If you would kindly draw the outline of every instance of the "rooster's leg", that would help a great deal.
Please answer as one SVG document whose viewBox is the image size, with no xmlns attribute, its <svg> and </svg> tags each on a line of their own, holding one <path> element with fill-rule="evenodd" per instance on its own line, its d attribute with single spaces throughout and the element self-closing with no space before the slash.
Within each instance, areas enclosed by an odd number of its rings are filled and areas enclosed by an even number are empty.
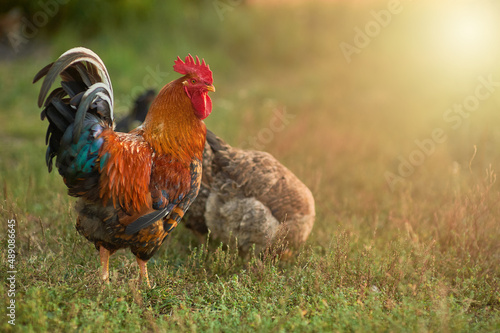
<svg viewBox="0 0 500 333">
<path fill-rule="evenodd" d="M 152 288 L 151 287 L 148 275 L 147 266 L 147 261 L 145 261 L 141 259 L 138 257 L 136 257 L 140 270 L 140 274 L 139 283 L 141 286 L 143 279 L 146 281 L 148 288 Z"/>
<path fill-rule="evenodd" d="M 100 258 L 102 270 L 102 274 L 101 276 L 102 280 L 108 283 L 109 283 L 109 258 L 111 254 L 112 253 L 101 245 L 99 248 Z"/>
</svg>

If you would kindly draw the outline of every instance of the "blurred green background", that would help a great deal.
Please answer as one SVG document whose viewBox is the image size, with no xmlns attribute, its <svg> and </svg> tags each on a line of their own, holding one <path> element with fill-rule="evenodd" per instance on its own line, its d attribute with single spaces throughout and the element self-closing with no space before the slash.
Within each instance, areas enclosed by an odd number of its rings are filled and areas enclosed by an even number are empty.
<svg viewBox="0 0 500 333">
<path fill-rule="evenodd" d="M 308 244 L 320 258 L 340 234 L 348 233 L 354 255 L 370 248 L 382 258 L 387 256 L 387 244 L 399 240 L 430 252 L 439 263 L 436 275 L 444 278 L 445 294 L 459 290 L 457 276 L 482 278 L 474 295 L 454 294 L 476 303 L 478 309 L 498 314 L 500 261 L 499 186 L 494 172 L 500 167 L 500 2 L 488 0 L 468 1 L 252 1 L 222 0 L 148 1 L 126 0 L 107 1 L 45 0 L 2 1 L 0 23 L 0 169 L 4 215 L 17 214 L 24 243 L 40 242 L 40 228 L 55 228 L 57 236 L 79 239 L 74 230 L 72 214 L 64 185 L 57 175 L 46 173 L 44 137 L 46 124 L 40 122 L 36 102 L 39 85 L 30 84 L 36 72 L 71 47 L 84 46 L 96 51 L 106 64 L 114 87 L 117 118 L 126 114 L 135 98 L 147 88 L 159 88 L 178 76 L 172 69 L 173 61 L 190 53 L 206 60 L 214 74 L 213 112 L 206 120 L 207 127 L 233 145 L 269 151 L 294 172 L 314 191 L 318 216 Z M 187 244 L 196 243 L 181 227 L 168 247 L 181 258 Z M 280 130 L 268 133 L 277 111 L 290 115 Z M 45 240 L 43 251 L 61 251 L 57 243 Z M 437 129 L 440 134 L 437 143 L 431 135 Z M 457 272 L 462 266 L 470 268 L 469 273 Z M 22 244 L 21 252 L 35 251 Z M 91 246 L 80 240 L 90 254 Z"/>
</svg>

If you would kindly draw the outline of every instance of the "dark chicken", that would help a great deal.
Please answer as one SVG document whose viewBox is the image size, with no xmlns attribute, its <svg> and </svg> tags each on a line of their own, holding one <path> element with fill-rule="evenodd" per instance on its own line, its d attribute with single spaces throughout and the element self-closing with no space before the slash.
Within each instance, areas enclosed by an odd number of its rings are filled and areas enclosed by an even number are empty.
<svg viewBox="0 0 500 333">
<path fill-rule="evenodd" d="M 131 112 L 124 117 L 118 120 L 116 124 L 115 130 L 121 132 L 127 132 L 142 124 L 146 117 L 150 105 L 156 96 L 155 90 L 149 89 L 135 99 Z"/>
</svg>

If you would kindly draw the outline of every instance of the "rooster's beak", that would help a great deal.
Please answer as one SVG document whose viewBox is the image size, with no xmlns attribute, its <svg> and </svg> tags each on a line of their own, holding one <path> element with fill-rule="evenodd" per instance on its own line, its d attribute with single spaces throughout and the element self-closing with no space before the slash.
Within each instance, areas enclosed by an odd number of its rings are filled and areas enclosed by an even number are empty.
<svg viewBox="0 0 500 333">
<path fill-rule="evenodd" d="M 212 85 L 207 85 L 207 90 L 210 91 L 215 92 L 216 90 L 214 86 Z"/>
</svg>

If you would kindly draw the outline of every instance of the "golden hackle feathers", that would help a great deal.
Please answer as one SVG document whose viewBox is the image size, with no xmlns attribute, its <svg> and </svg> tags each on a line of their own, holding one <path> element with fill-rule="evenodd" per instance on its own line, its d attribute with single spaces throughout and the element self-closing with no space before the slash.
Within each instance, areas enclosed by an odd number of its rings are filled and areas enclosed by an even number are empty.
<svg viewBox="0 0 500 333">
<path fill-rule="evenodd" d="M 171 82 L 161 89 L 156 98 L 152 103 L 145 120 L 141 127 L 145 138 L 153 147 L 156 151 L 169 154 L 173 157 L 187 164 L 192 160 L 193 156 L 201 160 L 203 148 L 205 143 L 206 128 L 204 123 L 197 118 L 191 110 L 193 109 L 191 101 L 185 93 L 181 78 Z"/>
</svg>

